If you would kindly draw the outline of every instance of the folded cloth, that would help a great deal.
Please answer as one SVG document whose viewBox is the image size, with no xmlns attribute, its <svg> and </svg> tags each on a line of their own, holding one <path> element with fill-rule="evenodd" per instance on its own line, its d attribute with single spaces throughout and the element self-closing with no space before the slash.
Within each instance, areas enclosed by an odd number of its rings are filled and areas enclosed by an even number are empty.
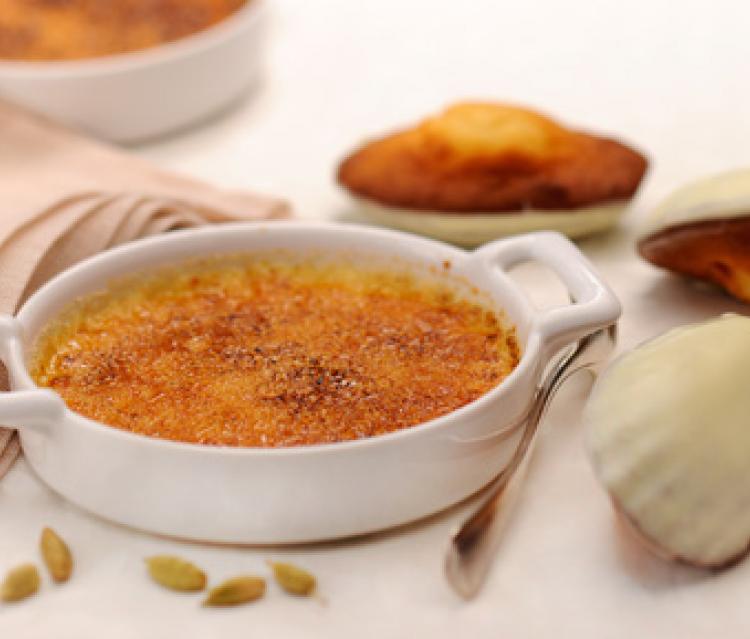
<svg viewBox="0 0 750 639">
<path fill-rule="evenodd" d="M 52 276 L 83 258 L 120 243 L 169 230 L 217 222 L 279 218 L 289 216 L 288 206 L 283 200 L 251 193 L 227 191 L 193 180 L 155 169 L 148 164 L 119 150 L 88 139 L 8 103 L 0 101 L 0 313 L 14 313 L 25 298 Z M 0 478 L 5 474 L 21 451 L 17 435 L 12 429 L 0 427 Z M 0 389 L 8 390 L 7 377 L 3 368 L 0 372 Z"/>
</svg>

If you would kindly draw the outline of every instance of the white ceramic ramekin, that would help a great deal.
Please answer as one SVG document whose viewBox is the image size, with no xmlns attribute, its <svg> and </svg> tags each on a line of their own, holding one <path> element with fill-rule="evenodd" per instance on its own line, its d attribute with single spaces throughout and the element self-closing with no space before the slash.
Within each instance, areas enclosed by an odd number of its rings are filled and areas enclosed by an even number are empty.
<svg viewBox="0 0 750 639">
<path fill-rule="evenodd" d="M 63 123 L 112 141 L 136 141 L 178 130 L 214 114 L 238 98 L 258 78 L 267 0 L 251 0 L 244 7 L 214 26 L 176 41 L 141 51 L 73 61 L 16 61 L 0 60 L 0 95 Z"/>
<path fill-rule="evenodd" d="M 517 441 L 519 420 L 528 408 L 548 361 L 562 346 L 616 320 L 621 309 L 617 300 L 576 247 L 557 233 L 536 233 L 497 241 L 471 252 L 408 234 L 353 225 L 275 222 L 219 226 L 176 232 L 136 242 L 96 255 L 59 275 L 31 296 L 15 317 L 0 317 L 0 356 L 9 370 L 12 392 L 0 394 L 0 423 L 18 427 L 27 461 L 49 486 L 79 506 L 110 520 L 157 533 L 190 539 L 245 543 L 289 543 L 345 537 L 391 527 L 432 514 L 467 497 L 491 480 L 508 461 Z M 280 449 L 213 447 L 154 439 L 109 427 L 70 411 L 54 391 L 37 388 L 27 372 L 26 360 L 37 333 L 72 299 L 103 288 L 108 280 L 129 273 L 196 256 L 279 248 L 299 252 L 344 253 L 350 260 L 385 260 L 404 268 L 441 267 L 448 260 L 453 274 L 482 290 L 516 328 L 522 350 L 521 362 L 508 378 L 478 400 L 436 420 L 394 433 L 351 442 Z M 514 264 L 532 260 L 551 266 L 568 288 L 575 303 L 538 312 L 507 272 Z"/>
</svg>

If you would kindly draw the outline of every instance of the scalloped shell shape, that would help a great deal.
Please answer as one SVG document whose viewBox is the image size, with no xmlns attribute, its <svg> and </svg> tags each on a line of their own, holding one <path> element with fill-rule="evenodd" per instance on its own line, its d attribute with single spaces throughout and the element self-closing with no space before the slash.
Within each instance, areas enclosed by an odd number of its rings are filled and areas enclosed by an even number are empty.
<svg viewBox="0 0 750 639">
<path fill-rule="evenodd" d="M 584 411 L 588 451 L 597 475 L 617 506 L 641 534 L 667 556 L 698 566 L 719 567 L 736 561 L 746 553 L 750 539 L 750 317 L 727 315 L 706 322 L 674 329 L 618 358 L 599 380 Z"/>
</svg>

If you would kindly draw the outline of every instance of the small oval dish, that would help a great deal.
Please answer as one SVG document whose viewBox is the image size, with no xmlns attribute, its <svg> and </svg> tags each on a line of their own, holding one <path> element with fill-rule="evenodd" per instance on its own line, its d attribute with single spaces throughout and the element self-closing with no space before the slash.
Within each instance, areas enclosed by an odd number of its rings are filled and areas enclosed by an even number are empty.
<svg viewBox="0 0 750 639">
<path fill-rule="evenodd" d="M 464 499 L 485 485 L 508 463 L 517 442 L 521 424 L 547 364 L 561 347 L 617 319 L 620 304 L 586 259 L 568 240 L 555 233 L 536 233 L 498 241 L 471 252 L 403 233 L 349 225 L 276 222 L 227 225 L 178 232 L 132 243 L 90 258 L 54 278 L 30 297 L 15 317 L 0 316 L 0 355 L 9 372 L 12 392 L 0 394 L 0 422 L 17 427 L 28 462 L 44 482 L 74 503 L 109 520 L 156 533 L 195 540 L 242 543 L 290 543 L 339 538 L 376 531 L 425 517 Z M 138 435 L 107 426 L 69 410 L 56 392 L 35 386 L 28 371 L 28 360 L 37 335 L 69 302 L 102 289 L 113 279 L 194 257 L 278 249 L 297 253 L 318 252 L 345 254 L 355 264 L 369 254 L 393 263 L 441 269 L 449 262 L 451 275 L 480 290 L 515 328 L 522 353 L 518 365 L 502 383 L 475 401 L 441 417 L 400 431 L 348 442 L 283 448 L 245 448 L 182 443 Z M 567 286 L 575 303 L 538 311 L 507 272 L 514 264 L 534 260 L 550 266 Z"/>
<path fill-rule="evenodd" d="M 111 141 L 132 142 L 176 131 L 209 117 L 239 98 L 258 77 L 266 14 L 266 0 L 250 0 L 247 4 L 215 25 L 181 39 L 139 51 L 77 60 L 43 61 L 0 60 L 0 96 L 36 111 L 62 123 Z"/>
</svg>

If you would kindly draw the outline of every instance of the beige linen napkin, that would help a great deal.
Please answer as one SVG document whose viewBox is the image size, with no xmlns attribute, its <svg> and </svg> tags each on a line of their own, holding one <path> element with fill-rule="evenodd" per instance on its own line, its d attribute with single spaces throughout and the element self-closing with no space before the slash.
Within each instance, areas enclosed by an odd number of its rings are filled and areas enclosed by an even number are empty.
<svg viewBox="0 0 750 639">
<path fill-rule="evenodd" d="M 173 229 L 215 222 L 278 218 L 288 216 L 288 206 L 281 200 L 243 192 L 231 192 L 155 169 L 146 163 L 113 148 L 85 138 L 10 104 L 0 101 L 0 313 L 13 313 L 27 296 L 52 276 L 76 262 L 103 249 L 137 238 Z M 21 450 L 14 430 L 0 427 L 0 479 L 7 471 Z M 0 377 L 0 389 L 7 390 L 7 378 L 3 367 Z"/>
</svg>

